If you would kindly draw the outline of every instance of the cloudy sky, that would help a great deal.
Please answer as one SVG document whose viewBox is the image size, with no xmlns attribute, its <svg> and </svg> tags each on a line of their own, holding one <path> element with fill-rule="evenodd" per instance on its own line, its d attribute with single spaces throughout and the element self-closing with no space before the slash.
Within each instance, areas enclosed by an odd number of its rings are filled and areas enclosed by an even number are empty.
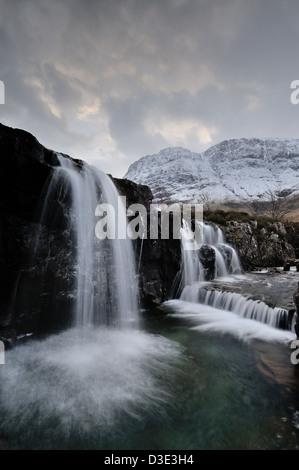
<svg viewBox="0 0 299 470">
<path fill-rule="evenodd" d="M 22 0 L 0 0 L 0 79 L 5 83 L 5 104 L 0 104 L 0 120 L 3 124 L 28 130 L 45 146 L 85 160 L 118 177 L 123 177 L 130 164 L 141 157 L 171 146 L 180 146 L 199 152 L 225 139 L 244 137 L 299 137 L 299 106 L 290 103 L 291 81 L 299 79 L 298 54 L 299 32 L 299 0 Z"/>
</svg>

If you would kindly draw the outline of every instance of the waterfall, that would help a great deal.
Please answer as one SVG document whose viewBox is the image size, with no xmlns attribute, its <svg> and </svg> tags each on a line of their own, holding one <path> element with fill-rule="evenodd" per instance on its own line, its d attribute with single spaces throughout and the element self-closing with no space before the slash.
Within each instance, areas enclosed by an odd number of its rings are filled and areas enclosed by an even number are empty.
<svg viewBox="0 0 299 470">
<path fill-rule="evenodd" d="M 284 309 L 275 307 L 269 307 L 266 303 L 247 298 L 237 293 L 206 289 L 202 287 L 193 285 L 186 286 L 179 300 L 208 305 L 215 308 L 235 313 L 240 317 L 243 318 L 254 320 L 264 323 L 272 327 L 287 330 L 293 330 L 293 314 Z"/>
<path fill-rule="evenodd" d="M 181 244 L 182 254 L 181 283 L 182 287 L 180 297 L 181 301 L 196 303 L 207 305 L 217 309 L 235 313 L 241 318 L 255 320 L 275 328 L 288 330 L 292 330 L 294 321 L 292 313 L 282 308 L 270 307 L 264 302 L 250 299 L 243 296 L 241 294 L 216 290 L 205 282 L 204 274 L 204 270 L 199 260 L 199 255 L 198 251 L 193 251 L 189 252 L 184 249 L 185 239 L 188 235 L 190 229 L 184 220 L 182 231 Z M 215 251 L 215 278 L 217 279 L 239 271 L 241 267 L 236 250 L 231 246 L 226 243 L 225 238 L 221 229 L 208 224 L 204 224 L 203 231 L 203 240 L 204 244 L 209 246 Z"/>
<path fill-rule="evenodd" d="M 183 218 L 183 225 L 181 229 L 181 248 L 182 270 L 182 284 L 183 286 L 196 283 L 196 282 L 204 280 L 204 270 L 201 262 L 199 256 L 198 250 L 188 250 L 186 245 L 191 242 L 189 241 L 192 237 L 192 231 L 187 223 Z"/>
<path fill-rule="evenodd" d="M 142 235 L 140 250 L 139 254 L 138 267 L 137 271 L 138 275 L 140 275 L 140 271 L 142 256 L 143 251 L 144 237 L 144 232 Z"/>
<path fill-rule="evenodd" d="M 25 332 L 44 335 L 71 326 L 99 325 L 114 326 L 121 328 L 133 326 L 138 327 L 139 321 L 138 288 L 135 267 L 135 255 L 130 238 L 119 239 L 116 232 L 115 239 L 98 240 L 95 230 L 99 218 L 95 212 L 99 204 L 109 204 L 114 208 L 116 221 L 119 217 L 126 221 L 126 208 L 119 205 L 119 194 L 112 180 L 104 173 L 83 162 L 75 161 L 65 156 L 57 154 L 59 165 L 54 167 L 51 177 L 45 186 L 36 217 L 37 222 L 28 233 L 28 254 L 24 268 L 20 271 L 11 303 L 11 317 L 26 318 Z"/>
<path fill-rule="evenodd" d="M 203 245 L 206 245 L 213 249 L 215 256 L 215 278 L 226 277 L 235 272 L 240 273 L 242 270 L 238 255 L 235 249 L 225 241 L 224 235 L 221 229 L 210 224 L 204 223 L 203 226 Z M 181 266 L 181 287 L 194 284 L 205 280 L 205 271 L 201 261 L 200 260 L 200 254 L 199 250 L 187 250 L 186 245 L 190 239 L 192 234 L 191 229 L 185 220 L 182 221 L 181 236 L 181 257 L 182 261 Z"/>
<path fill-rule="evenodd" d="M 115 239 L 98 240 L 95 234 L 95 228 L 97 220 L 95 216 L 95 209 L 100 202 L 112 205 L 115 211 L 116 221 L 119 215 L 117 211 L 123 211 L 125 215 L 126 208 L 118 206 L 118 193 L 114 184 L 106 174 L 85 164 L 79 169 L 72 160 L 59 156 L 59 161 L 62 169 L 65 182 L 71 186 L 71 209 L 69 217 L 69 225 L 74 237 L 76 253 L 76 295 L 74 309 L 74 325 L 84 325 L 94 323 L 121 326 L 127 326 L 138 323 L 138 297 L 133 248 L 130 238 L 119 239 L 116 233 Z"/>
<path fill-rule="evenodd" d="M 216 263 L 215 264 L 216 278 L 225 277 L 234 272 L 241 272 L 242 270 L 238 255 L 235 249 L 230 245 L 226 243 L 224 235 L 221 229 L 210 224 L 205 223 L 203 229 L 203 243 L 213 248 L 215 252 Z"/>
</svg>

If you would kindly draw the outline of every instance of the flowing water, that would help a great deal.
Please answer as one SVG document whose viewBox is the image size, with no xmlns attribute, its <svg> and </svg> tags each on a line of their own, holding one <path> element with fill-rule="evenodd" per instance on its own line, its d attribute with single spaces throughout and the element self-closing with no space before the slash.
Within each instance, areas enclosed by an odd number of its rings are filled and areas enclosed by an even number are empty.
<svg viewBox="0 0 299 470">
<path fill-rule="evenodd" d="M 204 270 L 199 260 L 195 263 L 195 259 L 199 257 L 192 253 L 192 255 L 182 255 L 182 268 L 181 266 L 182 278 L 180 300 L 195 304 L 203 305 L 212 307 L 217 312 L 221 311 L 220 316 L 224 319 L 228 314 L 222 312 L 229 312 L 238 317 L 237 322 L 247 319 L 260 322 L 278 329 L 282 328 L 294 332 L 294 319 L 292 314 L 287 310 L 283 308 L 272 307 L 260 300 L 258 301 L 251 298 L 235 292 L 227 292 L 215 288 L 215 285 L 205 281 L 205 275 Z M 212 247 L 215 253 L 215 266 L 216 264 L 215 277 L 217 281 L 225 280 L 230 282 L 233 277 L 229 277 L 230 273 L 241 272 L 241 266 L 235 249 L 226 243 L 224 236 L 220 228 L 208 224 L 204 224 L 203 237 L 204 243 Z M 184 222 L 182 229 L 182 240 L 181 244 L 184 251 L 185 241 L 189 235 L 190 230 Z M 225 257 L 227 252 L 230 254 L 229 258 Z M 192 273 L 189 276 L 185 273 Z M 208 317 L 213 317 L 211 313 Z"/>
<path fill-rule="evenodd" d="M 95 216 L 98 204 L 108 204 L 114 208 L 115 216 L 115 221 L 125 216 L 126 208 L 118 203 L 118 193 L 110 178 L 104 173 L 86 165 L 79 171 L 71 160 L 60 156 L 60 162 L 64 181 L 71 186 L 72 204 L 72 211 L 69 223 L 74 234 L 75 238 L 77 264 L 76 269 L 77 284 L 76 289 L 77 294 L 74 312 L 74 324 L 80 326 L 93 323 L 97 319 L 100 324 L 114 324 L 120 327 L 127 326 L 132 322 L 138 324 L 138 299 L 133 247 L 129 238 L 121 238 L 116 230 L 114 239 L 99 240 L 95 235 L 95 229 L 97 220 Z"/>
<path fill-rule="evenodd" d="M 210 224 L 203 224 L 203 243 L 210 246 L 214 249 L 216 258 L 216 271 L 215 276 L 216 278 L 228 276 L 233 272 L 240 272 L 242 268 L 235 249 L 227 243 L 226 243 L 224 235 L 221 229 Z M 184 237 L 184 231 L 188 231 L 187 227 L 183 227 L 183 239 Z"/>
<path fill-rule="evenodd" d="M 239 267 L 233 248 L 226 244 L 222 234 L 209 227 L 205 241 L 218 250 L 216 279 L 206 282 L 196 253 L 182 251 L 182 292 L 180 298 L 169 300 L 155 312 L 138 312 L 135 268 L 130 244 L 119 246 L 94 239 L 94 209 L 100 201 L 110 201 L 115 206 L 117 194 L 113 185 L 94 170 L 87 167 L 78 172 L 69 161 L 62 160 L 60 170 L 65 185 L 69 186 L 72 196 L 72 211 L 67 223 L 75 241 L 77 278 L 72 327 L 43 339 L 30 339 L 5 353 L 5 364 L 0 366 L 0 449 L 11 449 L 199 450 L 208 449 L 299 449 L 299 371 L 291 362 L 290 342 L 295 338 L 291 323 L 284 321 L 284 329 L 280 328 L 280 315 L 284 310 L 249 298 L 250 291 L 257 292 L 259 288 L 279 301 L 284 291 L 286 299 L 292 295 L 297 285 L 297 273 L 232 275 Z M 144 319 L 139 323 L 138 315 Z"/>
<path fill-rule="evenodd" d="M 74 328 L 40 341 L 29 341 L 6 353 L 6 364 L 0 367 L 1 383 L 1 434 L 0 445 L 2 449 L 82 449 L 129 450 L 276 449 L 299 449 L 299 409 L 298 392 L 299 380 L 298 369 L 291 363 L 289 342 L 294 335 L 251 320 L 243 320 L 239 323 L 232 315 L 209 307 L 173 300 L 163 306 L 164 313 L 158 312 L 152 317 L 148 316 L 143 329 L 122 329 L 103 327 Z"/>
</svg>

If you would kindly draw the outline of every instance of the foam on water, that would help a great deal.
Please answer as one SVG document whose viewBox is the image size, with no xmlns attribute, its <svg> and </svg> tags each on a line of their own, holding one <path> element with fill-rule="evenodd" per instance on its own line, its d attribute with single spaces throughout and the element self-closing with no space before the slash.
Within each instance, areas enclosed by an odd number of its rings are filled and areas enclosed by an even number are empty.
<svg viewBox="0 0 299 470">
<path fill-rule="evenodd" d="M 147 334 L 137 330 L 123 330 L 85 327 L 81 329 L 72 329 L 40 341 L 31 341 L 6 353 L 6 365 L 1 368 L 0 373 L 1 382 L 0 403 L 1 418 L 0 429 L 8 439 L 16 440 L 29 448 L 33 445 L 38 448 L 71 446 L 72 441 L 95 439 L 98 447 L 103 446 L 103 436 L 107 439 L 120 431 L 119 426 L 123 419 L 137 421 L 142 420 L 145 413 L 163 415 L 164 409 L 171 401 L 171 393 L 166 384 L 171 382 L 174 375 L 173 367 L 181 360 L 181 351 L 178 345 L 160 336 Z"/>
<path fill-rule="evenodd" d="M 275 341 L 286 344 L 295 339 L 295 334 L 290 331 L 275 328 L 265 323 L 239 316 L 235 313 L 229 311 L 223 310 L 206 305 L 192 302 L 177 300 L 172 300 L 164 303 L 165 306 L 170 308 L 174 311 L 173 316 L 185 319 L 192 324 L 192 328 L 202 332 L 224 334 L 230 334 L 245 342 L 249 342 L 257 339 L 270 342 Z"/>
</svg>

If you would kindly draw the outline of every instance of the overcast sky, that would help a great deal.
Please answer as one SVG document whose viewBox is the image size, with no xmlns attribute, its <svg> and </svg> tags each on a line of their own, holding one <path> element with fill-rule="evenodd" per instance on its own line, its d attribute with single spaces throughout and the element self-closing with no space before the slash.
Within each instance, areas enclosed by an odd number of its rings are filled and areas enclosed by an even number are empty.
<svg viewBox="0 0 299 470">
<path fill-rule="evenodd" d="M 0 79 L 5 83 L 5 104 L 0 104 L 0 120 L 3 124 L 24 129 L 34 134 L 41 143 L 47 147 L 87 161 L 116 177 L 123 177 L 130 164 L 141 157 L 171 146 L 180 146 L 199 152 L 225 139 L 245 137 L 299 137 L 299 105 L 290 104 L 291 82 L 299 77 L 299 0 L 4 0 L 0 0 Z"/>
</svg>

